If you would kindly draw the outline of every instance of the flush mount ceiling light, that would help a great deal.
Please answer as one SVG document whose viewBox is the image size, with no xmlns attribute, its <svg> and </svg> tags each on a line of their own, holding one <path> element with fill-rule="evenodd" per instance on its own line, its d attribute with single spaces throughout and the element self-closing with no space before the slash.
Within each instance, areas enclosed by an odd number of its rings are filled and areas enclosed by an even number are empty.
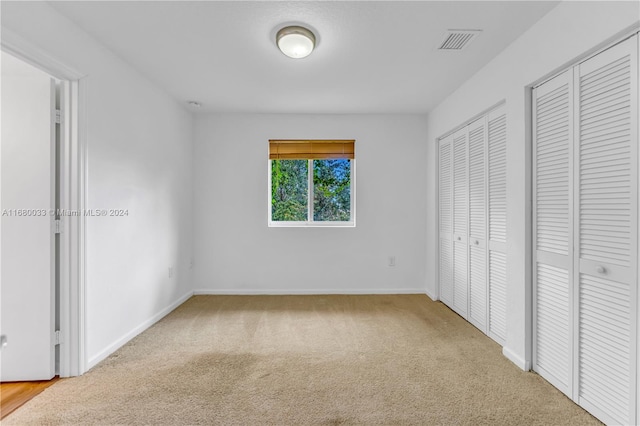
<svg viewBox="0 0 640 426">
<path fill-rule="evenodd" d="M 299 26 L 288 26 L 279 30 L 276 36 L 276 42 L 280 50 L 287 56 L 291 58 L 300 59 L 309 55 L 314 49 L 316 40 L 314 34 L 306 28 Z"/>
</svg>

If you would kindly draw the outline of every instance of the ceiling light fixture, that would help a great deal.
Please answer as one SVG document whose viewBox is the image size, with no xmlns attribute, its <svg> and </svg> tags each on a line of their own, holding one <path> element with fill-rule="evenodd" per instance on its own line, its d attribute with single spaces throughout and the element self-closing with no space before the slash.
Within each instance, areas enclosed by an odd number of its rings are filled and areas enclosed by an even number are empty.
<svg viewBox="0 0 640 426">
<path fill-rule="evenodd" d="M 309 29 L 299 26 L 288 26 L 278 30 L 276 37 L 276 42 L 280 50 L 288 57 L 296 59 L 300 59 L 309 55 L 314 49 L 316 41 L 315 35 Z"/>
<path fill-rule="evenodd" d="M 195 108 L 200 108 L 202 106 L 199 102 L 195 101 L 187 101 L 187 103 L 190 107 Z"/>
</svg>

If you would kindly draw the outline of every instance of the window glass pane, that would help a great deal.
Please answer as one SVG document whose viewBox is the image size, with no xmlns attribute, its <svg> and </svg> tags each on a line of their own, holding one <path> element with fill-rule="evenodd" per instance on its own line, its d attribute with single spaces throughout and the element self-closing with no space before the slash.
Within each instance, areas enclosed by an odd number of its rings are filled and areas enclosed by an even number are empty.
<svg viewBox="0 0 640 426">
<path fill-rule="evenodd" d="M 272 221 L 307 221 L 308 168 L 308 160 L 271 160 L 271 171 Z"/>
<path fill-rule="evenodd" d="M 335 159 L 331 160 L 314 160 L 313 164 L 314 174 L 314 221 L 350 221 L 351 217 L 350 211 L 351 203 L 350 197 L 351 165 L 349 159 Z"/>
</svg>

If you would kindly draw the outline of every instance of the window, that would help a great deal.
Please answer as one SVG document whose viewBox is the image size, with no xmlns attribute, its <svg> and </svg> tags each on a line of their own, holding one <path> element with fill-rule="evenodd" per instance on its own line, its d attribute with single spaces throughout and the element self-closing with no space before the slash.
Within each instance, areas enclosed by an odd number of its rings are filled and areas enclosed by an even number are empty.
<svg viewBox="0 0 640 426">
<path fill-rule="evenodd" d="M 354 180 L 354 140 L 271 140 L 269 150 L 269 226 L 355 226 Z"/>
</svg>

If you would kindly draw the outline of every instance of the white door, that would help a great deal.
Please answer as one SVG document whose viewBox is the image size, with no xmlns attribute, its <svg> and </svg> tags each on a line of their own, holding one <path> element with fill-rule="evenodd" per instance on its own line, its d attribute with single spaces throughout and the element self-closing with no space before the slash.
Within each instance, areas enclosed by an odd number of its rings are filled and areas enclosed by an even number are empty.
<svg viewBox="0 0 640 426">
<path fill-rule="evenodd" d="M 54 330 L 55 320 L 54 244 L 53 219 L 49 212 L 54 207 L 55 109 L 55 83 L 48 75 L 2 52 L 1 133 L 1 231 L 0 334 L 6 335 L 8 343 L 0 352 L 0 381 L 45 380 L 51 379 L 55 373 Z"/>
<path fill-rule="evenodd" d="M 571 68 L 535 89 L 533 94 L 534 164 L 534 360 L 534 369 L 578 403 L 607 424 L 637 424 L 637 390 L 638 274 L 638 42 L 635 36 Z"/>
<path fill-rule="evenodd" d="M 507 140 L 505 107 L 502 106 L 490 112 L 488 116 L 488 130 L 487 134 L 488 142 L 488 223 L 489 238 L 488 257 L 489 316 L 488 335 L 503 346 L 506 338 L 506 303 L 507 299 L 506 290 L 506 241 L 507 197 L 506 158 Z"/>
<path fill-rule="evenodd" d="M 452 308 L 462 316 L 467 319 L 468 289 L 468 199 L 467 131 L 466 127 L 454 133 L 453 138 L 453 223 L 453 287 L 454 291 Z"/>
<path fill-rule="evenodd" d="M 484 117 L 468 125 L 469 153 L 469 266 L 469 321 L 481 330 L 486 333 L 487 313 L 487 279 L 486 256 L 486 163 L 487 154 L 486 139 L 486 118 Z"/>
<path fill-rule="evenodd" d="M 450 307 L 453 303 L 453 252 L 452 241 L 453 237 L 452 206 L 452 185 L 453 181 L 452 176 L 452 135 L 440 140 L 438 145 L 439 153 L 439 267 L 440 299 Z"/>
<path fill-rule="evenodd" d="M 533 310 L 535 342 L 533 356 L 534 370 L 570 397 L 572 397 L 573 321 L 572 309 L 573 291 L 572 283 L 573 271 L 573 190 L 572 186 L 573 178 L 573 80 L 571 71 L 566 71 L 535 89 L 533 93 L 534 177 L 534 210 L 533 219 L 534 267 L 533 271 L 535 294 Z"/>
<path fill-rule="evenodd" d="M 609 49 L 575 67 L 576 88 L 577 150 L 574 160 L 576 173 L 575 208 L 577 212 L 574 231 L 577 254 L 574 270 L 577 282 L 578 324 L 578 370 L 575 378 L 578 385 L 578 402 L 606 423 L 617 424 L 636 424 L 636 395 L 637 351 L 636 342 L 638 277 L 637 273 L 638 251 L 638 48 L 636 36 Z"/>
<path fill-rule="evenodd" d="M 440 297 L 443 302 L 499 343 L 504 344 L 506 329 L 506 154 L 507 146 L 505 105 L 502 105 L 439 141 L 439 256 Z"/>
</svg>

